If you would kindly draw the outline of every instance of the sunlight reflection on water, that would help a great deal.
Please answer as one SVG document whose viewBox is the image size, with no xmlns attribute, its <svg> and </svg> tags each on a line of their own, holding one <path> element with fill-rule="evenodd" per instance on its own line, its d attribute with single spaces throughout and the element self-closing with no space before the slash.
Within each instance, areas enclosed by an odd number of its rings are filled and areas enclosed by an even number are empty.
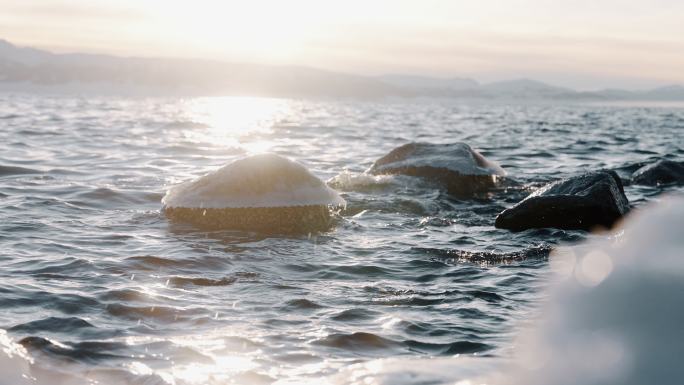
<svg viewBox="0 0 684 385">
<path fill-rule="evenodd" d="M 204 132 L 193 129 L 189 130 L 187 135 L 199 138 L 208 143 L 231 146 L 240 146 L 250 153 L 255 153 L 268 151 L 272 145 L 267 138 L 273 127 L 279 120 L 287 118 L 293 112 L 288 101 L 281 99 L 254 97 L 205 97 L 188 100 L 187 105 L 187 113 L 192 121 L 201 122 L 209 127 Z"/>
</svg>

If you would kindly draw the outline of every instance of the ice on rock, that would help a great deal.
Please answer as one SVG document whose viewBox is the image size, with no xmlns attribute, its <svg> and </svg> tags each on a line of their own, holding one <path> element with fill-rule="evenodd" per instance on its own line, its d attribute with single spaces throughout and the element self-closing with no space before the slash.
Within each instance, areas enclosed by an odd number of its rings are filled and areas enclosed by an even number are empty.
<svg viewBox="0 0 684 385">
<path fill-rule="evenodd" d="M 170 189 L 162 201 L 166 215 L 172 219 L 193 223 L 200 226 L 215 229 L 234 229 L 273 232 L 307 232 L 327 229 L 331 222 L 329 206 L 342 206 L 347 203 L 341 196 L 299 163 L 275 154 L 262 154 L 239 159 L 219 169 L 194 180 L 181 184 Z"/>
<path fill-rule="evenodd" d="M 260 154 L 237 160 L 199 178 L 173 187 L 167 193 L 162 201 L 165 207 L 204 208 L 285 207 L 315 205 L 345 205 L 344 201 L 337 192 L 329 187 L 299 163 L 277 154 Z"/>
<path fill-rule="evenodd" d="M 403 175 L 422 178 L 442 185 L 451 194 L 465 197 L 484 192 L 498 185 L 498 179 L 506 175 L 505 171 L 497 164 L 489 160 L 465 143 L 459 142 L 444 144 L 418 143 L 409 143 L 396 148 L 374 162 L 367 172 L 373 175 Z"/>
<path fill-rule="evenodd" d="M 506 176 L 505 171 L 497 164 L 487 159 L 466 143 L 458 142 L 446 144 L 436 144 L 420 143 L 409 143 L 396 148 L 375 162 L 369 171 L 373 174 L 389 174 L 402 173 L 401 171 L 410 168 L 422 168 L 445 169 L 460 175 L 481 176 Z"/>
</svg>

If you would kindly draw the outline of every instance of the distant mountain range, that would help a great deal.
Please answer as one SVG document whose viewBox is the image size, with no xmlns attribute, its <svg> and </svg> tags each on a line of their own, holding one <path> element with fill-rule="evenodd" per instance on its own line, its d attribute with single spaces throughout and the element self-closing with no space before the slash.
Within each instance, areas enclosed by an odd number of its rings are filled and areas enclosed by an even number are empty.
<svg viewBox="0 0 684 385">
<path fill-rule="evenodd" d="M 684 86 L 675 85 L 644 91 L 631 91 L 612 89 L 590 92 L 581 92 L 528 79 L 521 79 L 482 84 L 467 78 L 437 78 L 398 74 L 373 77 L 348 74 L 300 66 L 276 66 L 206 60 L 122 57 L 79 53 L 59 54 L 32 48 L 16 46 L 4 40 L 0 40 L 0 91 L 21 91 L 82 93 L 197 96 L 202 95 L 229 95 L 295 97 L 353 97 L 366 98 L 389 97 L 438 97 L 487 100 L 659 100 L 677 101 L 684 100 Z"/>
</svg>

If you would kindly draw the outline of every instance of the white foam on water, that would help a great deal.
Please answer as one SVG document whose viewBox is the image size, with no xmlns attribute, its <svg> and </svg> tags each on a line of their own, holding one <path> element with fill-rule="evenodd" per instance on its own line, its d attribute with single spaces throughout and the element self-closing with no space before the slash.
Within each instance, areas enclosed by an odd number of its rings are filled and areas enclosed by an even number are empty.
<svg viewBox="0 0 684 385">
<path fill-rule="evenodd" d="M 315 205 L 329 205 L 342 206 L 347 203 L 341 196 L 299 163 L 275 154 L 260 154 L 237 160 L 197 179 L 175 186 L 168 190 L 162 201 L 165 207 L 203 208 L 285 207 Z"/>
<path fill-rule="evenodd" d="M 353 191 L 360 189 L 375 187 L 380 187 L 390 185 L 396 183 L 396 177 L 393 175 L 372 175 L 365 172 L 361 173 L 353 173 L 347 170 L 345 170 L 327 181 L 328 185 L 343 191 Z"/>
</svg>

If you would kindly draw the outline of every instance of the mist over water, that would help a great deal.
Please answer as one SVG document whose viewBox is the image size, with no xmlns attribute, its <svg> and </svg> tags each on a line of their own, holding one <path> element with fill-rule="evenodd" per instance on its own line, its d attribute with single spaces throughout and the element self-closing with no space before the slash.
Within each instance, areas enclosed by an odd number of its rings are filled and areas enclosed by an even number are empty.
<svg viewBox="0 0 684 385">
<path fill-rule="evenodd" d="M 495 215 L 547 181 L 607 167 L 627 176 L 639 163 L 662 157 L 681 158 L 684 154 L 684 109 L 673 107 L 558 105 L 461 104 L 438 100 L 367 102 L 237 98 L 155 99 L 78 98 L 1 95 L 0 100 L 0 293 L 0 326 L 14 342 L 20 342 L 34 362 L 55 383 L 83 383 L 83 377 L 107 383 L 154 384 L 224 384 L 312 383 L 355 365 L 366 365 L 378 358 L 406 358 L 468 356 L 486 368 L 487 357 L 509 358 L 517 325 L 532 315 L 541 301 L 550 271 L 547 258 L 553 246 L 611 235 L 549 229 L 513 233 L 493 228 Z M 170 186 L 207 173 L 243 155 L 268 151 L 296 159 L 342 193 L 347 202 L 335 230 L 306 236 L 277 236 L 231 231 L 204 231 L 168 221 L 160 211 L 162 197 Z M 444 142 L 464 141 L 504 168 L 519 185 L 474 199 L 457 200 L 436 187 L 410 177 L 371 177 L 362 173 L 374 160 L 407 141 Z M 625 186 L 630 203 L 637 205 L 656 199 L 663 187 Z M 2 371 L 22 370 L 4 357 Z"/>
</svg>

